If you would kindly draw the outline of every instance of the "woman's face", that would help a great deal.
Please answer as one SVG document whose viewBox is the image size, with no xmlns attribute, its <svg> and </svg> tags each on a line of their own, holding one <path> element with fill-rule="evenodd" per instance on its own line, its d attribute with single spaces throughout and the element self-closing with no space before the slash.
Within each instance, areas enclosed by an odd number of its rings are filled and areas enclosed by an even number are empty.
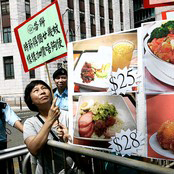
<svg viewBox="0 0 174 174">
<path fill-rule="evenodd" d="M 39 84 L 35 86 L 32 90 L 30 94 L 32 101 L 32 103 L 38 107 L 43 104 L 47 104 L 45 103 L 51 104 L 52 98 L 50 90 L 45 86 L 41 84 Z"/>
</svg>

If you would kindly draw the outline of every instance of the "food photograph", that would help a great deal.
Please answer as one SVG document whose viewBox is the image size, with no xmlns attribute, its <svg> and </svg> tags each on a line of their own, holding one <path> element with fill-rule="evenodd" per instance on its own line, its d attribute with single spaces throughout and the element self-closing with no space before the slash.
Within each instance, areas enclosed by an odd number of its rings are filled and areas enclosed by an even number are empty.
<svg viewBox="0 0 174 174">
<path fill-rule="evenodd" d="M 169 94 L 171 95 L 165 94 L 161 94 L 159 95 L 147 95 L 146 99 L 147 109 L 147 123 L 148 143 L 148 157 L 158 158 L 165 159 L 174 159 L 174 133 L 173 135 L 174 129 L 174 110 L 173 108 L 174 94 Z"/>
<path fill-rule="evenodd" d="M 100 47 L 98 50 L 94 51 L 95 50 L 89 51 L 91 50 L 85 51 L 83 52 L 80 57 L 76 64 L 74 71 L 75 80 L 75 84 L 77 84 L 83 87 L 85 87 L 89 89 L 98 90 L 107 90 L 108 88 L 107 79 L 108 79 L 111 72 L 112 60 L 112 49 L 109 47 Z"/>
<path fill-rule="evenodd" d="M 125 96 L 117 95 L 119 96 L 101 95 L 85 95 L 81 96 L 74 96 L 74 101 L 73 105 L 74 115 L 73 120 L 74 128 L 73 126 L 74 132 L 74 144 L 77 144 L 97 147 L 106 148 L 110 147 L 108 142 L 111 140 L 111 137 L 114 137 L 116 133 L 120 133 L 122 129 L 123 131 L 128 129 L 132 130 L 136 129 L 136 108 L 135 104 L 130 100 L 130 96 Z"/>
<path fill-rule="evenodd" d="M 133 30 L 128 32 L 123 32 L 111 34 L 104 36 L 97 37 L 95 38 L 85 39 L 81 41 L 77 41 L 73 43 L 74 67 L 73 75 L 74 77 L 74 92 L 107 92 L 109 88 L 109 79 L 112 72 L 117 72 L 118 68 L 122 69 L 127 66 L 127 68 L 131 67 L 133 68 L 137 68 L 137 63 L 138 59 L 137 52 L 137 30 Z"/>
<path fill-rule="evenodd" d="M 144 48 L 144 53 L 143 58 L 145 73 L 145 87 L 146 93 L 157 92 L 155 93 L 166 92 L 170 92 L 174 90 L 174 75 L 173 71 L 174 67 L 174 21 L 172 20 L 166 21 L 162 20 L 164 21 L 160 21 L 152 22 L 147 24 L 143 24 L 143 28 L 144 36 L 143 40 Z"/>
</svg>

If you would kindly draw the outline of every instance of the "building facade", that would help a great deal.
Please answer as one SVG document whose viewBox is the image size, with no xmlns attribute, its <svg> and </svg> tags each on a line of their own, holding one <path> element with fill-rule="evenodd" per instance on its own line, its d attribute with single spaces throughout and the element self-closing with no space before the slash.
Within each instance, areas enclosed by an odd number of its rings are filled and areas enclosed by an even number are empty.
<svg viewBox="0 0 174 174">
<path fill-rule="evenodd" d="M 133 4 L 134 18 L 134 28 L 141 27 L 141 23 L 145 23 L 146 22 L 162 20 L 162 17 L 161 12 L 170 10 L 174 10 L 174 6 L 167 6 L 152 8 L 144 8 L 143 3 L 144 0 L 133 0 Z"/>
<path fill-rule="evenodd" d="M 143 5 L 143 1 L 145 0 L 134 0 L 134 27 L 136 28 L 141 26 L 141 23 L 153 21 L 155 21 L 155 10 L 154 8 L 150 8 L 144 9 Z"/>
<path fill-rule="evenodd" d="M 174 7 L 172 6 L 164 7 L 160 7 L 153 9 L 143 9 L 143 0 L 60 0 L 58 1 L 66 35 L 67 39 L 69 42 L 97 36 L 134 28 L 141 26 L 141 23 L 156 20 L 161 20 L 161 11 L 170 10 Z M 0 96 L 5 97 L 9 96 L 16 97 L 23 97 L 23 93 L 26 85 L 33 79 L 41 79 L 48 83 L 48 76 L 45 67 L 43 66 L 27 73 L 24 72 L 14 33 L 14 28 L 39 11 L 54 1 L 52 0 L 0 0 L 0 85 Z M 53 72 L 58 68 L 62 66 L 67 66 L 67 61 L 66 57 L 53 62 L 48 64 L 50 75 L 52 77 Z M 54 82 L 53 85 L 54 88 Z"/>
</svg>

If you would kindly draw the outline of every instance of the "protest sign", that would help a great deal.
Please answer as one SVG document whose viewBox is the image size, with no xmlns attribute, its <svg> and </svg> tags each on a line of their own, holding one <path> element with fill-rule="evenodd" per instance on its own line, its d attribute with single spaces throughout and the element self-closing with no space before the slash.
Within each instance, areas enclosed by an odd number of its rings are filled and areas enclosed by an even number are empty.
<svg viewBox="0 0 174 174">
<path fill-rule="evenodd" d="M 46 62 L 50 62 L 65 56 L 67 55 L 67 42 L 64 30 L 58 3 L 59 2 L 55 1 L 54 2 L 46 7 L 30 18 L 15 28 L 14 30 L 17 42 L 21 57 L 24 69 L 25 73 L 26 72 L 37 67 L 42 65 Z"/>
</svg>

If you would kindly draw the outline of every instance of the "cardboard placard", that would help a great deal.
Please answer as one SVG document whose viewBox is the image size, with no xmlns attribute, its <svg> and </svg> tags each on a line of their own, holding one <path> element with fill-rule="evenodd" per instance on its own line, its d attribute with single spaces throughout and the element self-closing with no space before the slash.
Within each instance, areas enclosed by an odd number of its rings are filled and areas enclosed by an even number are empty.
<svg viewBox="0 0 174 174">
<path fill-rule="evenodd" d="M 56 59 L 61 58 L 67 55 L 67 42 L 64 30 L 61 16 L 59 8 L 58 3 L 59 2 L 55 1 L 54 2 L 46 7 L 30 18 L 15 28 L 14 30 L 17 42 L 21 57 L 24 69 L 25 72 L 30 71 L 28 70 L 34 69 L 42 65 L 46 62 L 50 62 L 55 60 Z"/>
</svg>

